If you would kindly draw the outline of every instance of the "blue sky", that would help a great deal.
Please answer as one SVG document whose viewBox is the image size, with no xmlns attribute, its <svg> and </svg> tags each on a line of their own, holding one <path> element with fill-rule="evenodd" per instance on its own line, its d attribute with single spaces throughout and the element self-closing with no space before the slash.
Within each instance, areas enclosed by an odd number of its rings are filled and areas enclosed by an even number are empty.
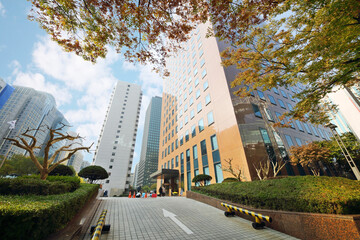
<svg viewBox="0 0 360 240">
<path fill-rule="evenodd" d="M 139 161 L 145 112 L 152 96 L 162 96 L 162 79 L 155 73 L 151 71 L 151 66 L 135 66 L 124 61 L 123 57 L 110 49 L 106 59 L 101 59 L 95 64 L 89 63 L 72 53 L 64 52 L 56 43 L 51 41 L 45 31 L 41 29 L 36 22 L 28 21 L 27 16 L 32 5 L 26 0 L 0 0 L 0 77 L 10 84 L 31 87 L 37 90 L 48 92 L 55 97 L 58 109 L 62 112 L 73 127 L 74 131 L 86 138 L 85 145 L 89 145 L 94 142 L 94 150 L 109 101 L 111 91 L 117 80 L 140 84 L 144 94 L 140 116 L 140 121 L 135 150 L 134 165 Z M 85 153 L 85 160 L 92 162 L 92 154 Z"/>
</svg>

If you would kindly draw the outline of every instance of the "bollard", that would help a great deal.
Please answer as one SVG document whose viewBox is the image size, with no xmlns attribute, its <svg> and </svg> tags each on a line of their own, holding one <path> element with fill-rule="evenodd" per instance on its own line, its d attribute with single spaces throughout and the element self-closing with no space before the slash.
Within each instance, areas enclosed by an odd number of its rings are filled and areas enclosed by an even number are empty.
<svg viewBox="0 0 360 240">
<path fill-rule="evenodd" d="M 227 211 L 225 212 L 224 213 L 226 217 L 230 216 L 234 216 L 236 211 L 246 214 L 255 218 L 255 223 L 252 223 L 253 228 L 259 230 L 257 229 L 262 229 L 265 225 L 265 223 L 260 220 L 262 220 L 266 221 L 270 223 L 272 222 L 272 218 L 268 216 L 265 216 L 261 214 L 241 208 L 225 203 L 221 203 L 221 205 L 227 208 Z"/>
<path fill-rule="evenodd" d="M 107 210 L 103 210 L 103 211 L 100 216 L 98 220 L 97 224 L 93 233 L 92 236 L 91 240 L 99 240 L 104 226 L 108 232 L 110 229 L 110 225 L 106 225 L 105 227 L 105 217 L 107 213 Z"/>
</svg>

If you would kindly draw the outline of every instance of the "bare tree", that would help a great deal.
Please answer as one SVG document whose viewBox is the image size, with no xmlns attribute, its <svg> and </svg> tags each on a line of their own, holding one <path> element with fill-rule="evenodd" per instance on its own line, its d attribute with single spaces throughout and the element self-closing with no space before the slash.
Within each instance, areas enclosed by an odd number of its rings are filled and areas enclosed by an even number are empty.
<svg viewBox="0 0 360 240">
<path fill-rule="evenodd" d="M 258 178 L 261 180 L 265 180 L 269 177 L 270 165 L 270 160 L 265 160 L 267 161 L 263 161 L 259 162 L 259 167 L 257 167 L 253 164 L 254 167 L 257 173 Z"/>
<path fill-rule="evenodd" d="M 222 167 L 222 170 L 228 172 L 234 176 L 234 178 L 235 178 L 239 181 L 245 180 L 245 176 L 243 176 L 242 171 L 243 170 L 239 167 L 234 167 L 232 161 L 234 160 L 231 158 L 223 160 L 227 163 L 228 167 Z"/>
<path fill-rule="evenodd" d="M 270 161 L 272 166 L 273 172 L 273 177 L 276 177 L 283 167 L 286 165 L 287 161 L 284 161 L 283 158 L 279 158 L 281 159 L 278 161 Z"/>
<path fill-rule="evenodd" d="M 37 168 L 40 172 L 40 176 L 42 180 L 45 180 L 50 172 L 57 166 L 62 163 L 70 159 L 77 151 L 84 150 L 89 151 L 93 144 L 88 147 L 81 146 L 79 147 L 73 147 L 80 144 L 74 142 L 68 145 L 63 146 L 56 150 L 53 155 L 49 158 L 49 151 L 52 145 L 58 142 L 66 140 L 70 140 L 83 139 L 79 135 L 73 136 L 67 133 L 64 134 L 61 130 L 66 126 L 64 125 L 60 127 L 55 129 L 48 128 L 49 130 L 49 139 L 46 144 L 44 150 L 44 159 L 42 165 L 38 160 L 34 150 L 41 149 L 41 145 L 39 146 L 36 145 L 37 141 L 36 137 L 30 134 L 31 132 L 42 131 L 41 126 L 36 129 L 27 129 L 25 132 L 14 138 L 4 138 L 12 142 L 12 144 L 27 151 L 31 159 Z M 55 159 L 61 152 L 68 152 L 68 154 L 62 159 L 51 165 Z M 31 140 L 28 143 L 27 138 Z"/>
</svg>

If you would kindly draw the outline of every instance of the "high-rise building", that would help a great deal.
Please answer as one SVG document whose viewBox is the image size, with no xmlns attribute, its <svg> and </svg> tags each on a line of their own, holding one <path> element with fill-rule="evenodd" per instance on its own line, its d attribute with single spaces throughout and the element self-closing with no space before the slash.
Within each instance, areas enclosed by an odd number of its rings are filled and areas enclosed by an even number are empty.
<svg viewBox="0 0 360 240">
<path fill-rule="evenodd" d="M 230 159 L 234 168 L 240 168 L 246 181 L 257 179 L 256 169 L 261 162 L 270 160 L 274 163 L 283 159 L 288 161 L 288 149 L 292 146 L 301 145 L 316 140 L 330 139 L 331 134 L 329 129 L 303 122 L 288 119 L 282 120 L 278 118 L 286 111 L 292 110 L 297 101 L 293 96 L 301 90 L 304 86 L 279 87 L 268 90 L 259 90 L 251 92 L 251 96 L 240 98 L 233 93 L 240 87 L 231 88 L 231 84 L 239 70 L 234 67 L 224 68 L 221 64 L 220 54 L 228 45 L 213 37 L 205 38 L 209 24 L 203 24 L 191 33 L 191 37 L 183 46 L 183 50 L 167 60 L 166 64 L 169 69 L 171 76 L 164 81 L 160 138 L 159 161 L 158 171 L 151 175 L 157 179 L 157 185 L 164 185 L 167 192 L 172 191 L 190 190 L 194 176 L 201 174 L 207 174 L 213 177 L 210 183 L 221 183 L 224 178 L 233 177 L 230 173 L 222 170 L 229 167 L 228 163 Z M 280 175 L 299 175 L 310 174 L 309 169 L 305 169 L 300 166 L 293 167 L 289 163 L 281 171 Z M 291 126 L 287 128 L 277 128 L 272 126 L 274 122 L 287 123 Z M 330 175 L 330 169 L 323 167 L 321 171 L 325 170 Z"/>
<path fill-rule="evenodd" d="M 112 93 L 109 106 L 107 110 L 104 123 L 100 135 L 93 162 L 94 165 L 102 166 L 109 174 L 109 178 L 104 181 L 103 188 L 109 191 L 109 196 L 120 195 L 129 189 L 130 181 L 130 176 L 134 152 L 141 102 L 142 96 L 141 87 L 138 85 L 120 81 L 118 81 Z"/>
<path fill-rule="evenodd" d="M 15 89 L 4 81 L 4 80 L 0 78 L 0 111 L 4 105 L 11 95 Z"/>
<path fill-rule="evenodd" d="M 76 172 L 77 174 L 80 170 L 83 162 L 84 156 L 82 152 L 79 151 L 77 152 L 73 155 L 70 158 L 67 162 L 67 166 L 72 166 Z"/>
<path fill-rule="evenodd" d="M 137 185 L 137 181 L 138 169 L 139 164 L 138 162 L 135 166 L 134 173 L 133 181 L 131 182 L 131 186 L 135 189 Z"/>
<path fill-rule="evenodd" d="M 6 155 L 9 157 L 15 154 L 26 154 L 25 150 L 12 145 L 9 141 L 5 140 L 6 137 L 13 138 L 23 133 L 28 129 L 33 130 L 28 133 L 36 138 L 37 146 L 41 146 L 48 138 L 49 130 L 48 128 L 53 126 L 54 121 L 59 117 L 54 97 L 48 93 L 37 91 L 31 88 L 18 86 L 14 86 L 14 90 L 8 99 L 0 110 L 0 137 L 1 141 L 0 150 L 0 155 Z M 16 120 L 16 124 L 14 129 L 9 129 L 8 121 Z M 35 155 L 40 155 L 41 150 L 40 148 L 35 151 Z M 32 141 L 29 137 L 28 140 L 28 144 Z"/>
<path fill-rule="evenodd" d="M 333 93 L 328 94 L 326 100 L 331 102 L 337 105 L 338 111 L 336 112 L 330 113 L 334 124 L 338 126 L 337 130 L 341 133 L 348 132 L 352 132 L 357 138 L 360 142 L 360 126 L 359 122 L 360 116 L 360 95 L 359 84 L 358 84 L 350 88 L 347 87 L 343 88 L 336 88 Z"/>
<path fill-rule="evenodd" d="M 153 97 L 147 109 L 145 119 L 144 129 L 143 133 L 142 146 L 137 177 L 137 183 L 136 187 L 143 186 L 151 186 L 151 184 L 156 183 L 156 179 L 150 178 L 150 174 L 156 171 L 158 167 L 158 163 L 159 143 L 160 133 L 161 111 L 162 101 L 161 97 Z"/>
</svg>

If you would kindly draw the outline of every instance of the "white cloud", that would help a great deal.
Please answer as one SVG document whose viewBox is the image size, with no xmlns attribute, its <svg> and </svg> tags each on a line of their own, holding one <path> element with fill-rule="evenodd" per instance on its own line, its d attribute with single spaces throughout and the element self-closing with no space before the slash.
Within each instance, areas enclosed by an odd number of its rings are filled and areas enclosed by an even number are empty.
<svg viewBox="0 0 360 240">
<path fill-rule="evenodd" d="M 12 65 L 15 67 L 13 73 L 15 79 L 13 83 L 15 85 L 23 86 L 28 87 L 34 88 L 36 90 L 46 92 L 52 94 L 56 100 L 58 106 L 71 102 L 72 97 L 68 89 L 64 88 L 61 89 L 60 85 L 52 83 L 46 81 L 44 76 L 40 73 L 24 72 L 21 69 L 21 65 L 15 60 Z"/>
<path fill-rule="evenodd" d="M 1 1 L 0 3 L 0 16 L 3 16 L 4 17 L 6 13 L 5 7 L 3 5 Z"/>
</svg>

